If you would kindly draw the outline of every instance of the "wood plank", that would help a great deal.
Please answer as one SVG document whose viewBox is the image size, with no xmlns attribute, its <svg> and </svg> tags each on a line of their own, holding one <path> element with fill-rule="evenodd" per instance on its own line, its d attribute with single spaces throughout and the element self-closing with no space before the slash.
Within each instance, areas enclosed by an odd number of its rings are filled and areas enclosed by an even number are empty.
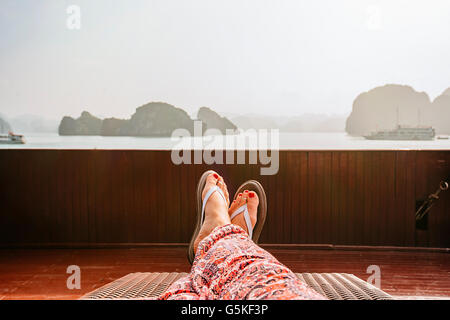
<svg viewBox="0 0 450 320">
<path fill-rule="evenodd" d="M 342 195 L 341 183 L 340 164 L 340 157 L 341 153 L 335 152 L 332 155 L 332 174 L 330 182 L 331 188 L 331 215 L 330 219 L 331 227 L 331 243 L 336 244 L 342 244 L 341 240 L 342 234 L 341 227 L 339 219 L 340 210 Z"/>
<path fill-rule="evenodd" d="M 300 155 L 300 194 L 299 199 L 300 203 L 299 205 L 300 227 L 300 241 L 295 243 L 307 243 L 307 231 L 309 227 L 308 224 L 308 215 L 310 199 L 308 196 L 309 191 L 308 181 L 310 173 L 308 169 L 309 156 L 309 152 L 301 152 Z M 296 214 L 296 212 L 293 213 Z"/>
<path fill-rule="evenodd" d="M 332 184 L 333 178 L 338 174 L 332 175 L 332 153 L 328 151 L 323 154 L 324 160 L 324 166 L 322 184 L 323 182 L 323 197 L 322 195 L 324 221 L 325 225 L 325 232 L 322 232 L 323 236 L 321 243 L 334 243 L 335 240 L 332 237 L 332 206 L 331 208 L 332 200 Z"/>
<path fill-rule="evenodd" d="M 96 208 L 98 207 L 96 193 L 97 189 L 96 186 L 96 182 L 97 178 L 95 174 L 96 173 L 95 166 L 96 153 L 92 152 L 85 155 L 87 163 L 87 180 L 86 201 L 87 205 L 88 225 L 87 224 L 89 242 L 93 243 L 97 242 L 97 229 Z"/>
<path fill-rule="evenodd" d="M 405 209 L 403 212 L 403 218 L 405 229 L 404 237 L 403 246 L 414 246 L 415 242 L 415 200 L 415 189 L 417 184 L 415 179 L 416 163 L 416 151 L 409 151 L 407 154 L 406 172 L 405 201 Z"/>
<path fill-rule="evenodd" d="M 290 204 L 289 204 L 292 215 L 290 223 L 290 233 L 291 241 L 297 243 L 301 243 L 301 238 L 300 215 L 302 214 L 300 208 L 301 186 L 300 188 L 301 180 L 301 173 L 300 168 L 301 158 L 301 154 L 295 155 L 293 152 L 287 153 L 287 161 L 286 165 L 290 167 L 295 169 L 290 171 L 289 180 L 287 181 L 288 189 L 290 189 L 291 195 L 289 199 Z"/>
<path fill-rule="evenodd" d="M 378 213 L 378 217 L 380 226 L 379 235 L 379 244 L 388 245 L 392 242 L 392 238 L 389 232 L 389 221 L 391 216 L 395 214 L 394 204 L 395 202 L 394 195 L 395 179 L 395 154 L 391 152 L 382 152 L 380 162 L 381 160 L 382 165 L 379 172 L 380 177 L 379 188 L 380 205 Z"/>
<path fill-rule="evenodd" d="M 406 209 L 405 203 L 406 201 L 406 162 L 406 154 L 403 150 L 397 153 L 396 174 L 396 185 L 395 189 L 396 197 L 396 209 L 394 219 L 392 224 L 393 228 L 392 233 L 394 236 L 394 241 L 389 245 L 396 245 L 400 244 L 404 242 L 405 233 L 405 229 L 404 222 L 402 219 L 403 213 Z"/>
<path fill-rule="evenodd" d="M 75 173 L 78 184 L 77 183 L 76 202 L 77 204 L 76 211 L 78 215 L 79 222 L 75 232 L 77 233 L 79 238 L 81 242 L 89 242 L 89 224 L 88 201 L 88 164 L 87 157 L 82 155 L 82 151 L 78 151 L 76 154 L 76 159 L 79 159 L 79 164 L 76 173 Z"/>
<path fill-rule="evenodd" d="M 357 192 L 356 184 L 357 178 L 357 169 L 356 165 L 357 157 L 357 153 L 353 152 L 348 152 L 348 168 L 346 172 L 344 172 L 348 182 L 347 187 L 347 192 L 344 196 L 346 197 L 344 201 L 348 203 L 347 209 L 341 219 L 345 219 L 346 229 L 345 228 L 346 236 L 346 244 L 357 243 L 356 233 L 357 227 L 356 223 L 358 214 L 356 210 L 356 206 L 357 198 L 356 200 Z"/>
<path fill-rule="evenodd" d="M 64 175 L 65 163 L 65 152 L 58 149 L 57 154 L 57 159 L 55 171 L 56 173 L 56 185 L 55 196 L 56 200 L 55 207 L 55 214 L 56 216 L 54 228 L 55 228 L 55 242 L 65 242 L 66 238 L 65 228 L 66 226 L 66 213 L 69 209 L 69 204 L 65 202 L 65 183 L 66 183 Z"/>
<path fill-rule="evenodd" d="M 381 173 L 380 166 L 385 164 L 380 164 L 380 152 L 371 152 L 370 177 L 372 184 L 371 190 L 372 202 L 372 206 L 369 219 L 371 228 L 370 226 L 369 232 L 370 236 L 370 240 L 369 244 L 374 245 L 381 241 L 380 237 L 381 221 L 383 221 L 379 218 L 380 214 L 380 203 L 381 199 L 380 194 L 381 189 L 380 177 Z"/>
<path fill-rule="evenodd" d="M 338 202 L 337 215 L 337 244 L 349 244 L 347 224 L 349 223 L 349 219 L 346 218 L 349 214 L 348 197 L 345 195 L 349 194 L 349 183 L 348 179 L 349 177 L 347 173 L 348 171 L 348 152 L 344 151 L 339 153 L 339 164 L 337 176 L 338 176 L 338 189 L 332 193 L 335 194 Z"/>
<path fill-rule="evenodd" d="M 283 212 L 292 212 L 292 199 L 295 195 L 295 191 L 293 188 L 293 175 L 289 172 L 289 168 L 292 168 L 289 163 L 289 153 L 283 153 L 280 158 L 280 166 L 278 174 L 277 173 L 278 177 L 281 181 L 282 189 L 281 187 L 282 192 Z M 292 243 L 292 214 L 279 214 L 278 217 L 282 219 L 282 236 L 281 243 Z"/>
<path fill-rule="evenodd" d="M 79 156 L 78 155 L 79 150 L 74 154 L 78 157 L 71 157 L 70 153 L 68 156 L 72 158 L 68 161 L 69 165 L 66 169 L 66 173 L 67 181 L 73 181 L 70 184 L 70 192 L 68 196 L 72 205 L 70 217 L 70 230 L 71 234 L 70 238 L 74 238 L 78 239 L 82 236 L 80 221 L 81 213 L 80 215 L 79 201 L 80 187 L 81 183 L 79 177 L 81 168 L 80 164 L 75 165 L 74 163 Z"/>
<path fill-rule="evenodd" d="M 309 201 L 308 210 L 306 218 L 306 223 L 307 227 L 306 232 L 307 243 L 315 243 L 315 229 L 314 220 L 318 217 L 317 208 L 317 193 L 318 193 L 316 185 L 317 177 L 317 152 L 309 152 L 308 161 L 308 185 L 309 187 L 307 191 Z"/>
<path fill-rule="evenodd" d="M 358 243 L 362 245 L 367 243 L 365 236 L 364 230 L 365 212 L 365 203 L 366 199 L 364 196 L 367 190 L 365 189 L 364 162 L 364 152 L 357 152 L 356 165 L 356 173 L 355 171 L 356 179 L 356 187 L 354 196 L 356 215 L 355 220 L 355 229 L 353 230 L 355 237 L 354 236 L 355 242 L 353 243 Z"/>
</svg>

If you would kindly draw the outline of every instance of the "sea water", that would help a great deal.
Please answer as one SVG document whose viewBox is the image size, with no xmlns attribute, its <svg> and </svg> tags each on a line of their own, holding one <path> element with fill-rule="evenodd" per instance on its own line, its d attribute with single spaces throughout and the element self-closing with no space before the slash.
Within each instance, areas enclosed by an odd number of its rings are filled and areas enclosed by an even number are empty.
<svg viewBox="0 0 450 320">
<path fill-rule="evenodd" d="M 176 148 L 196 149 L 200 146 L 205 149 L 243 149 L 235 146 L 247 145 L 246 149 L 254 149 L 246 144 L 248 136 L 238 135 L 232 138 L 239 143 L 235 145 L 226 143 L 226 136 L 185 137 L 181 140 L 168 137 L 116 137 L 94 136 L 60 136 L 56 133 L 24 133 L 26 144 L 0 144 L 0 149 L 123 149 L 169 150 Z M 278 146 L 280 150 L 397 150 L 450 150 L 450 139 L 437 139 L 429 141 L 402 141 L 380 140 L 367 140 L 362 137 L 356 137 L 343 133 L 282 133 L 278 134 L 278 141 L 271 141 L 271 146 Z"/>
</svg>

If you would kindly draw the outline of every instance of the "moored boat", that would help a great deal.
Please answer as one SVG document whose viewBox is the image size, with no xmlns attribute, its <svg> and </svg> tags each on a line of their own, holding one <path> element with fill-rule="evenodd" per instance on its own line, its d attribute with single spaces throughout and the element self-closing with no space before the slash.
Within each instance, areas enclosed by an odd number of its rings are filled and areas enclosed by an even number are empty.
<svg viewBox="0 0 450 320">
<path fill-rule="evenodd" d="M 402 126 L 398 125 L 396 129 L 392 130 L 385 130 L 374 132 L 368 135 L 363 136 L 369 140 L 433 140 L 435 136 L 435 129 L 431 127 L 414 127 Z"/>
<path fill-rule="evenodd" d="M 23 135 L 20 135 L 9 132 L 8 135 L 0 135 L 0 144 L 25 144 L 26 142 Z"/>
</svg>

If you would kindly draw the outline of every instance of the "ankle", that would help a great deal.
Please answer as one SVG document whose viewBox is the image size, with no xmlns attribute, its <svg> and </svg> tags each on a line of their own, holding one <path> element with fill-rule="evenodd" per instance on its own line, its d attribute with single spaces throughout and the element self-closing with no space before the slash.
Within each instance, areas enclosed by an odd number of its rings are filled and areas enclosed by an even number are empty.
<svg viewBox="0 0 450 320">
<path fill-rule="evenodd" d="M 217 209 L 210 210 L 205 218 L 205 223 L 207 223 L 211 225 L 219 226 L 229 224 L 231 223 L 228 213 L 228 211 L 224 208 L 215 208 Z"/>
</svg>

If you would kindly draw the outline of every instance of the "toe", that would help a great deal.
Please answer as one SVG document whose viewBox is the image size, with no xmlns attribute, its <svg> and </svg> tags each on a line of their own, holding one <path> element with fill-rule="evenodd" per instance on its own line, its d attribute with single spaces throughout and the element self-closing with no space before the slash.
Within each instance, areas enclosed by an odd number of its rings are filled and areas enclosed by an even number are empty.
<svg viewBox="0 0 450 320">
<path fill-rule="evenodd" d="M 230 204 L 229 195 L 226 185 L 223 180 L 224 179 L 219 179 L 217 184 L 222 191 L 227 201 L 227 206 L 231 205 Z"/>
<path fill-rule="evenodd" d="M 218 186 L 222 191 L 225 197 L 227 204 L 227 208 L 230 204 L 228 191 L 225 183 L 222 177 L 215 172 L 211 172 L 208 176 L 206 180 L 205 186 L 203 190 L 202 197 L 203 200 L 205 196 L 209 189 L 214 186 Z"/>
<path fill-rule="evenodd" d="M 242 193 L 239 193 L 233 201 L 229 209 L 229 214 L 231 215 L 241 204 Z"/>
<path fill-rule="evenodd" d="M 217 181 L 218 182 L 220 177 L 217 173 L 213 172 L 209 174 L 206 180 L 206 185 L 210 184 L 213 185 L 217 185 Z"/>
<path fill-rule="evenodd" d="M 255 206 L 257 207 L 259 203 L 259 199 L 257 193 L 253 191 L 252 191 L 248 193 L 248 195 L 247 202 L 249 206 Z"/>
<path fill-rule="evenodd" d="M 249 213 L 252 223 L 253 227 L 256 223 L 257 219 L 257 211 L 259 203 L 259 199 L 257 194 L 253 191 L 252 191 L 248 193 L 247 204 L 248 209 Z"/>
</svg>

